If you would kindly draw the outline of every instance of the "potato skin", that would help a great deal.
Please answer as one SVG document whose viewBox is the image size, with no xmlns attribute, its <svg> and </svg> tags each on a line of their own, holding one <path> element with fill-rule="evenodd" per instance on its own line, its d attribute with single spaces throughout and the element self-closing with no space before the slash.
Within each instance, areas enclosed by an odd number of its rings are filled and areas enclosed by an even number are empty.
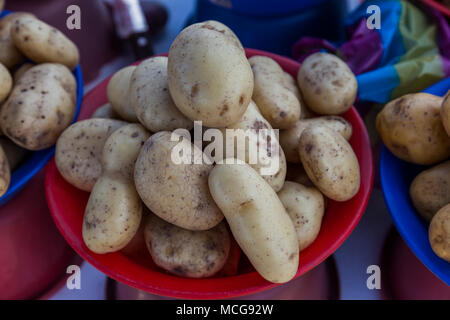
<svg viewBox="0 0 450 320">
<path fill-rule="evenodd" d="M 107 94 L 108 100 L 112 107 L 115 112 L 123 119 L 130 122 L 138 122 L 137 117 L 133 109 L 130 104 L 130 88 L 131 78 L 136 66 L 129 66 L 119 70 L 113 75 L 108 84 L 107 89 Z"/>
<path fill-rule="evenodd" d="M 274 128 L 285 129 L 291 126 L 300 119 L 301 110 L 299 101 L 294 93 L 285 86 L 286 81 L 284 72 L 277 62 L 268 57 L 262 56 L 254 56 L 248 59 L 254 75 L 254 89 L 252 98 L 258 106 L 262 114 Z"/>
<path fill-rule="evenodd" d="M 75 69 L 79 61 L 79 51 L 75 44 L 61 32 L 55 28 L 34 17 L 24 15 L 15 19 L 11 30 L 11 38 L 14 44 L 23 54 L 36 63 L 59 63 L 64 65 L 71 70 Z"/>
<path fill-rule="evenodd" d="M 430 221 L 436 212 L 446 204 L 450 203 L 450 160 L 423 171 L 418 176 L 417 174 L 410 187 L 410 195 L 414 206 L 423 218 Z"/>
<path fill-rule="evenodd" d="M 101 159 L 104 145 L 108 137 L 117 129 L 127 124 L 126 122 L 109 119 L 87 119 L 73 124 L 64 131 L 59 138 L 56 145 L 55 158 L 56 165 L 59 171 L 66 181 L 79 189 L 90 192 L 101 175 L 102 171 Z"/>
<path fill-rule="evenodd" d="M 209 277 L 221 270 L 227 259 L 230 249 L 230 237 L 224 222 L 209 230 L 201 231 L 193 231 L 180 228 L 165 221 L 153 214 L 151 214 L 146 220 L 144 232 L 145 236 L 145 242 L 154 262 L 159 266 L 171 273 L 183 277 L 198 278 Z"/>
<path fill-rule="evenodd" d="M 5 153 L 2 146 L 0 144 L 0 196 L 1 196 L 7 192 L 10 182 L 11 176 L 11 172 L 6 154 Z"/>
<path fill-rule="evenodd" d="M 191 25 L 183 30 L 176 38 L 170 47 L 168 59 L 168 80 L 170 93 L 175 104 L 181 112 L 191 120 L 201 120 L 206 127 L 225 127 L 240 120 L 250 101 L 253 90 L 253 74 L 241 44 L 234 38 L 226 34 L 229 29 L 216 21 L 213 26 L 210 22 L 204 22 Z"/>
<path fill-rule="evenodd" d="M 325 203 L 324 198 L 320 191 L 314 187 L 306 187 L 298 183 L 286 181 L 282 189 L 278 193 L 279 198 L 293 222 L 296 230 L 300 250 L 307 248 L 312 243 L 313 243 L 319 233 L 323 216 L 325 211 Z"/>
<path fill-rule="evenodd" d="M 11 75 L 8 70 L 4 65 L 0 63 L 0 84 L 1 82 L 0 91 L 0 102 L 3 102 L 8 96 L 11 91 L 13 83 L 13 81 Z"/>
<path fill-rule="evenodd" d="M 446 133 L 440 117 L 442 98 L 426 93 L 416 93 L 414 94 L 408 94 L 389 102 L 377 116 L 376 121 L 376 128 L 387 148 L 397 157 L 403 160 L 417 164 L 426 165 L 434 164 L 445 160 L 450 157 L 450 138 Z"/>
<path fill-rule="evenodd" d="M 182 114 L 175 105 L 169 93 L 167 75 L 167 67 L 168 57 L 152 57 L 142 62 L 134 71 L 131 78 L 130 91 L 130 103 L 139 121 L 151 132 L 170 131 L 180 128 L 184 128 L 189 130 L 193 128 L 193 122 Z"/>
<path fill-rule="evenodd" d="M 134 176 L 136 188 L 142 200 L 149 209 L 161 218 L 168 222 L 185 229 L 192 230 L 204 230 L 211 229 L 222 221 L 223 215 L 212 199 L 208 189 L 208 176 L 212 168 L 210 164 L 175 164 L 170 157 L 175 146 L 197 149 L 202 155 L 202 151 L 193 146 L 191 142 L 184 139 L 178 143 L 179 134 L 173 134 L 177 141 L 171 141 L 171 132 L 162 131 L 153 135 L 143 146 L 136 162 Z"/>
<path fill-rule="evenodd" d="M 17 83 L 20 78 L 30 69 L 34 66 L 36 65 L 32 63 L 24 63 L 14 72 L 13 77 L 13 82 L 16 83 Z"/>
<path fill-rule="evenodd" d="M 352 134 L 352 125 L 347 121 L 343 118 L 338 116 L 323 116 L 321 117 L 311 118 L 297 121 L 291 128 L 284 130 L 280 130 L 280 143 L 285 153 L 287 161 L 294 163 L 300 163 L 300 158 L 298 152 L 298 147 L 301 134 L 305 128 L 311 125 L 324 125 L 334 130 L 339 133 L 347 140 L 349 140 Z"/>
<path fill-rule="evenodd" d="M 448 136 L 450 137 L 450 98 L 449 100 L 450 95 L 450 91 L 448 91 L 442 103 L 441 112 L 441 116 L 442 122 Z"/>
<path fill-rule="evenodd" d="M 13 89 L 9 97 L 3 106 L 0 112 L 0 124 L 3 132 L 14 142 L 25 149 L 32 150 L 39 150 L 47 148 L 55 144 L 57 139 L 62 132 L 71 122 L 74 116 L 76 105 L 76 82 L 74 77 L 70 71 L 64 66 L 59 64 L 40 64 L 28 70 L 19 80 Z"/>
<path fill-rule="evenodd" d="M 286 72 L 284 72 L 284 80 L 283 82 L 285 87 L 293 93 L 297 98 L 300 104 L 300 108 L 301 110 L 300 115 L 300 119 L 305 119 L 310 118 L 314 116 L 314 113 L 309 109 L 304 101 L 297 83 L 296 79 Z"/>
<path fill-rule="evenodd" d="M 434 216 L 430 223 L 429 230 L 429 238 L 431 246 L 434 252 L 441 258 L 450 263 L 450 203 L 449 203 L 438 211 Z"/>
<path fill-rule="evenodd" d="M 129 124 L 117 130 L 106 140 L 102 155 L 102 161 L 103 171 L 101 176 L 97 181 L 90 195 L 84 214 L 82 233 L 85 244 L 91 251 L 101 254 L 121 250 L 132 240 L 140 225 L 142 214 L 142 204 L 133 182 L 133 167 L 142 145 L 150 135 L 141 124 Z"/>
<path fill-rule="evenodd" d="M 299 249 L 295 230 L 291 220 L 274 190 L 270 186 L 256 171 L 246 164 L 217 164 L 209 175 L 209 187 L 213 198 L 224 214 L 234 237 L 259 274 L 267 280 L 276 283 L 283 283 L 292 279 L 297 272 L 299 260 Z"/>
<path fill-rule="evenodd" d="M 91 116 L 91 118 L 114 119 L 121 120 L 120 116 L 114 111 L 110 103 L 106 103 L 94 111 L 94 112 Z"/>
<path fill-rule="evenodd" d="M 336 201 L 346 201 L 352 198 L 358 192 L 360 185 L 360 170 L 358 161 L 356 156 L 348 142 L 337 132 L 325 126 L 310 126 L 304 130 L 300 138 L 299 149 L 300 158 L 303 165 L 308 176 L 317 188 L 326 196 Z"/>
<path fill-rule="evenodd" d="M 355 76 L 346 63 L 334 55 L 326 53 L 318 52 L 309 56 L 304 60 L 297 76 L 297 81 L 304 99 L 311 110 L 319 114 L 328 115 L 338 115 L 348 110 L 353 104 L 356 98 L 357 90 L 357 84 Z"/>
</svg>

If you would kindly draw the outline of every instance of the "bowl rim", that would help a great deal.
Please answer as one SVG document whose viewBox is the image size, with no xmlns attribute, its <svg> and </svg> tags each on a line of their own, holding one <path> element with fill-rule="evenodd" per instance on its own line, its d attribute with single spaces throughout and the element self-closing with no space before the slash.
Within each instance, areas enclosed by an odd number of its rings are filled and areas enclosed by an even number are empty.
<svg viewBox="0 0 450 320">
<path fill-rule="evenodd" d="M 424 249 L 420 242 L 423 238 L 421 235 L 419 239 L 418 234 L 403 223 L 404 219 L 397 211 L 397 202 L 390 191 L 395 186 L 390 183 L 391 179 L 388 170 L 388 163 L 394 161 L 403 165 L 414 165 L 414 164 L 401 160 L 391 153 L 383 143 L 380 158 L 380 178 L 383 195 L 386 204 L 390 215 L 393 221 L 395 226 L 402 238 L 414 254 L 427 268 L 450 287 L 450 264 L 437 256 L 432 249 L 428 240 Z M 450 77 L 433 84 L 422 92 L 443 96 L 450 88 Z M 428 228 L 425 221 L 418 215 L 417 211 L 414 211 L 412 216 L 415 216 L 414 224 L 419 224 L 425 231 L 428 239 Z M 415 165 L 422 170 L 433 166 L 423 166 Z M 444 271 L 445 267 L 447 267 L 447 272 Z"/>
<path fill-rule="evenodd" d="M 236 282 L 242 281 L 247 284 L 244 289 L 236 289 L 210 292 L 200 291 L 195 291 L 194 283 L 192 291 L 169 289 L 163 286 L 158 286 L 141 283 L 131 277 L 115 271 L 97 260 L 108 260 L 108 255 L 97 255 L 84 248 L 84 244 L 74 244 L 68 235 L 69 225 L 58 217 L 54 196 L 51 190 L 52 179 L 58 174 L 54 159 L 46 167 L 46 194 L 51 214 L 58 228 L 68 243 L 80 256 L 106 275 L 118 281 L 141 290 L 169 297 L 191 299 L 218 299 L 229 298 L 252 294 L 275 287 L 281 284 L 271 283 L 263 279 L 256 271 L 225 278 L 205 278 L 200 280 L 205 284 L 211 282 L 209 287 L 213 287 L 212 282 L 217 282 L 221 280 L 225 286 L 230 277 Z M 372 151 L 369 136 L 363 121 L 353 106 L 349 112 L 362 130 L 359 134 L 364 143 L 361 147 L 368 159 L 367 168 L 367 192 L 362 194 L 362 198 L 358 206 L 357 213 L 353 215 L 351 221 L 340 235 L 335 238 L 330 246 L 319 254 L 306 266 L 300 265 L 295 277 L 296 278 L 310 270 L 322 262 L 339 248 L 355 228 L 362 216 L 368 203 L 372 189 L 374 177 L 374 169 Z M 271 57 L 281 64 L 292 65 L 298 68 L 301 64 L 292 59 L 260 50 L 245 48 L 247 56 L 260 55 Z M 148 272 L 157 274 L 161 279 L 154 281 L 161 283 L 165 281 L 170 282 L 171 287 L 180 277 L 166 274 L 138 265 L 135 270 L 139 272 L 142 267 Z M 97 87 L 104 89 L 111 76 L 99 83 Z M 85 101 L 89 101 L 90 96 L 95 94 L 95 88 L 85 96 Z M 181 278 L 185 281 L 193 280 L 193 283 L 199 279 Z M 80 118 L 84 118 L 82 110 Z M 121 259 L 120 255 L 116 260 Z M 164 53 L 159 55 L 168 55 Z"/>
</svg>

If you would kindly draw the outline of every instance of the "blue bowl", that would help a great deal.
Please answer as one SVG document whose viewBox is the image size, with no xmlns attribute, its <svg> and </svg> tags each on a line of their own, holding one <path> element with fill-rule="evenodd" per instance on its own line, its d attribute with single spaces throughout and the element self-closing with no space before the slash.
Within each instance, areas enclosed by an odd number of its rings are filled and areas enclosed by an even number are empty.
<svg viewBox="0 0 450 320">
<path fill-rule="evenodd" d="M 0 206 L 4 205 L 7 202 L 24 187 L 27 182 L 38 172 L 39 172 L 52 157 L 55 151 L 55 146 L 49 148 L 31 153 L 25 161 L 13 172 L 12 172 L 10 184 L 8 189 L 4 195 L 0 197 Z M 77 98 L 76 109 L 73 122 L 77 119 L 81 106 L 83 95 L 83 83 L 82 72 L 79 64 L 73 72 L 77 83 Z M 11 13 L 11 12 L 4 10 L 0 15 L 1 18 Z"/>
<path fill-rule="evenodd" d="M 381 183 L 384 197 L 394 223 L 397 229 L 409 247 L 425 266 L 444 282 L 450 286 L 450 263 L 440 258 L 433 252 L 429 242 L 428 233 L 428 223 L 420 217 L 413 205 L 409 194 L 409 190 L 412 180 L 422 171 L 430 167 L 412 164 L 397 158 L 383 145 L 380 161 L 380 169 Z M 424 90 L 424 92 L 436 95 L 443 96 L 450 88 L 450 77 Z"/>
</svg>

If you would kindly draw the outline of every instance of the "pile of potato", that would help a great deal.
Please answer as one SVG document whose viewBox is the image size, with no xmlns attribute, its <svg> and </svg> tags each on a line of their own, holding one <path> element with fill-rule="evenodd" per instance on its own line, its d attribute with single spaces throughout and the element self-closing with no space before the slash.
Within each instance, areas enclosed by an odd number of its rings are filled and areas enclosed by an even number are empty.
<svg viewBox="0 0 450 320">
<path fill-rule="evenodd" d="M 425 93 L 407 94 L 388 103 L 378 115 L 376 122 L 377 129 L 384 143 L 393 154 L 403 160 L 421 165 L 434 165 L 420 173 L 413 181 L 410 187 L 410 195 L 414 206 L 423 219 L 430 223 L 429 228 L 429 238 L 432 249 L 441 258 L 450 262 L 450 104 L 450 91 L 444 98 Z"/>
<path fill-rule="evenodd" d="M 45 149 L 54 145 L 61 132 L 70 125 L 73 119 L 76 107 L 76 80 L 70 71 L 78 65 L 79 54 L 76 46 L 58 30 L 37 19 L 34 15 L 27 13 L 12 13 L 0 19 L 0 126 L 1 130 L 0 145 L 0 196 L 6 192 L 9 186 L 11 175 L 11 170 L 15 169 L 27 155 L 29 150 L 33 151 Z"/>
<path fill-rule="evenodd" d="M 310 56 L 301 67 L 296 81 L 273 60 L 262 56 L 247 57 L 240 41 L 228 27 L 216 21 L 207 21 L 189 26 L 178 35 L 171 46 L 168 57 L 152 57 L 135 66 L 126 67 L 113 74 L 107 88 L 108 103 L 97 110 L 92 118 L 73 124 L 62 133 L 56 145 L 56 164 L 62 176 L 71 184 L 90 193 L 83 220 L 83 239 L 88 249 L 101 254 L 123 250 L 130 252 L 129 247 L 143 240 L 155 264 L 173 274 L 188 277 L 208 277 L 220 271 L 229 258 L 231 233 L 256 270 L 267 280 L 278 283 L 289 281 L 297 272 L 300 252 L 314 241 L 319 232 L 326 205 L 325 196 L 336 201 L 348 201 L 359 191 L 360 171 L 358 161 L 348 141 L 352 133 L 352 127 L 346 120 L 337 115 L 349 109 L 355 100 L 357 88 L 355 77 L 345 63 L 333 55 L 320 53 Z M 280 138 L 259 144 L 264 159 L 278 159 L 278 169 L 274 174 L 261 175 L 264 163 L 248 163 L 250 146 L 246 149 L 245 156 L 233 165 L 219 159 L 216 163 L 187 164 L 174 162 L 171 156 L 180 145 L 206 158 L 207 143 L 200 147 L 173 131 L 180 129 L 191 130 L 198 119 L 208 128 L 229 129 L 282 129 Z M 285 181 L 288 173 L 293 181 Z M 274 145 L 276 153 L 269 152 Z"/>
</svg>

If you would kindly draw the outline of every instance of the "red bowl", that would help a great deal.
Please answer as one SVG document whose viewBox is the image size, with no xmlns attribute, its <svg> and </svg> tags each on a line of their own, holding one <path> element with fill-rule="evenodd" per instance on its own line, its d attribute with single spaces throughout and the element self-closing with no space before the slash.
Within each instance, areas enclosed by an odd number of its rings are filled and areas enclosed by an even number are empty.
<svg viewBox="0 0 450 320">
<path fill-rule="evenodd" d="M 228 298 L 252 294 L 278 286 L 265 280 L 254 270 L 242 272 L 236 276 L 199 279 L 184 278 L 164 273 L 159 270 L 150 268 L 131 259 L 119 252 L 101 255 L 93 253 L 85 245 L 82 238 L 82 220 L 89 194 L 77 189 L 66 182 L 59 173 L 53 159 L 47 166 L 45 187 L 49 206 L 56 224 L 68 242 L 78 254 L 106 275 L 118 281 L 141 290 L 160 295 L 172 297 L 196 299 L 212 299 Z M 360 219 L 367 205 L 373 182 L 373 164 L 370 140 L 364 124 L 357 111 L 353 107 L 342 116 L 352 124 L 354 133 L 350 141 L 360 164 L 361 178 L 361 187 L 356 196 L 347 202 L 340 202 L 329 201 L 320 232 L 314 243 L 301 252 L 299 268 L 296 275 L 298 277 L 307 272 L 322 262 L 336 250 L 352 232 Z M 107 102 L 106 89 L 109 79 L 106 79 L 84 97 L 79 119 L 86 119 L 93 113 L 95 109 Z M 253 49 L 246 49 L 247 56 L 262 55 L 270 57 L 277 61 L 284 70 L 296 77 L 300 64 L 290 59 L 277 55 Z"/>
</svg>

